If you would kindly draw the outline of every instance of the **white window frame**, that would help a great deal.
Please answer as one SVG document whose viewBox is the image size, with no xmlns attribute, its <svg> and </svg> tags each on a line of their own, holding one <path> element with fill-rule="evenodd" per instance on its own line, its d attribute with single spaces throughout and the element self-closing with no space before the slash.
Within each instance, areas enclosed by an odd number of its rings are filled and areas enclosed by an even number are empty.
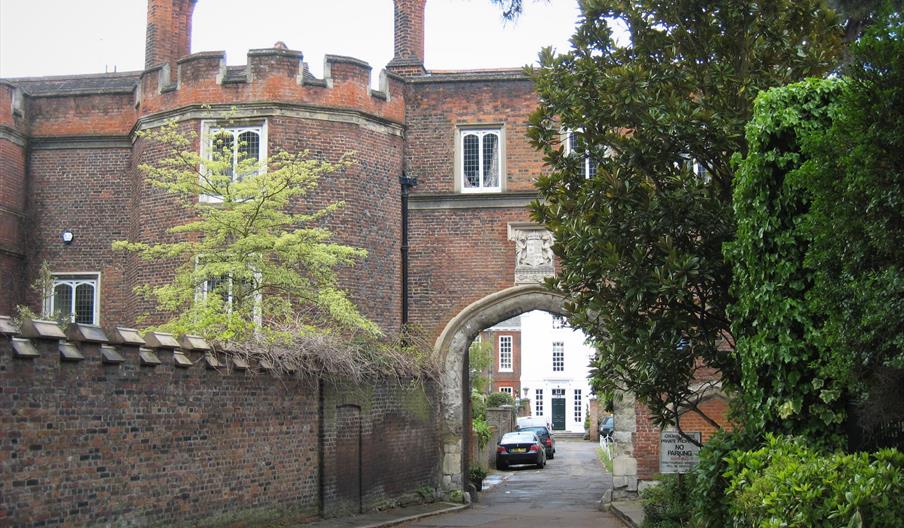
<svg viewBox="0 0 904 528">
<path fill-rule="evenodd" d="M 509 386 L 500 386 L 499 388 L 499 392 L 507 394 L 513 397 L 514 397 L 514 394 L 513 387 Z"/>
<path fill-rule="evenodd" d="M 534 414 L 534 416 L 544 416 L 544 397 L 542 388 L 537 388 L 539 389 L 535 389 Z"/>
<path fill-rule="evenodd" d="M 564 316 L 558 315 L 552 315 L 552 329 L 564 329 L 571 328 L 567 320 Z"/>
<path fill-rule="evenodd" d="M 222 131 L 230 131 L 235 139 L 233 145 L 238 145 L 237 136 L 245 132 L 257 132 L 259 136 L 259 171 L 266 171 L 268 156 L 268 120 L 257 120 L 236 124 L 225 124 L 221 121 L 213 120 L 206 120 L 201 122 L 201 157 L 206 160 L 210 160 L 213 152 L 212 143 L 214 136 Z M 199 202 L 218 203 L 223 201 L 221 196 L 203 194 L 199 196 Z M 233 158 L 233 182 L 242 179 L 237 170 L 237 149 L 234 149 Z M 201 171 L 205 170 L 201 166 Z"/>
<path fill-rule="evenodd" d="M 574 395 L 574 406 L 573 406 L 575 422 L 578 423 L 583 423 L 583 412 L 582 389 L 574 389 L 573 393 Z"/>
<path fill-rule="evenodd" d="M 564 354 L 564 342 L 560 341 L 554 341 L 552 344 L 552 372 L 564 372 L 565 363 Z"/>
<path fill-rule="evenodd" d="M 510 335 L 503 335 L 498 338 L 499 354 L 499 372 L 513 372 L 513 337 Z"/>
<path fill-rule="evenodd" d="M 582 127 L 574 130 L 565 128 L 562 133 L 565 152 L 566 155 L 583 156 L 582 165 L 583 174 L 585 179 L 589 179 L 594 176 L 598 169 L 599 163 L 591 158 L 589 150 L 580 153 L 575 151 L 572 145 L 575 133 L 581 134 L 583 131 Z M 591 175 L 591 168 L 593 173 Z"/>
<path fill-rule="evenodd" d="M 256 326 L 262 326 L 262 294 L 259 288 L 255 293 L 253 315 L 253 320 Z M 233 279 L 231 275 L 227 275 L 225 279 L 227 282 L 227 286 L 225 303 L 228 310 L 231 314 L 233 298 L 232 292 L 233 284 Z M 196 299 L 202 300 L 205 299 L 210 291 L 210 283 L 212 279 L 206 279 L 196 288 Z M 262 278 L 260 272 L 255 272 L 254 277 L 259 285 Z M 195 257 L 195 266 L 198 265 L 201 256 Z"/>
<path fill-rule="evenodd" d="M 68 316 L 68 320 L 73 323 L 75 322 L 75 290 L 78 285 L 89 284 L 94 287 L 92 318 L 92 322 L 83 324 L 100 325 L 100 291 L 101 283 L 100 272 L 57 272 L 52 274 L 52 284 L 49 292 L 46 292 L 43 309 L 45 317 L 55 317 L 55 290 L 58 285 L 66 284 L 72 287 L 72 295 L 70 313 L 61 315 Z"/>
<path fill-rule="evenodd" d="M 500 124 L 490 124 L 486 125 L 475 125 L 459 126 L 456 133 L 455 180 L 455 190 L 462 193 L 490 193 L 501 192 L 504 188 L 504 184 L 506 177 L 505 162 L 506 156 L 504 127 Z M 478 151 L 479 187 L 465 187 L 464 158 L 464 138 L 468 135 L 477 135 L 479 139 Z M 483 138 L 488 135 L 497 135 L 498 172 L 497 186 L 485 186 L 485 175 L 483 171 Z"/>
</svg>

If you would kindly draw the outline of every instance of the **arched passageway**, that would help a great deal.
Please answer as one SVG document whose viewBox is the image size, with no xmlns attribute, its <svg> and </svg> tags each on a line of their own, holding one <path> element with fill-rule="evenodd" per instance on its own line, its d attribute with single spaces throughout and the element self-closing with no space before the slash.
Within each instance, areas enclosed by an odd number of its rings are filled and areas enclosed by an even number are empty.
<svg viewBox="0 0 904 528">
<path fill-rule="evenodd" d="M 555 314 L 563 314 L 564 297 L 551 291 L 539 284 L 511 287 L 485 297 L 468 306 L 449 322 L 436 341 L 435 350 L 443 364 L 443 454 L 442 463 L 443 485 L 445 489 L 463 489 L 467 461 L 468 439 L 464 433 L 468 430 L 466 421 L 468 417 L 469 385 L 466 375 L 468 347 L 481 331 L 497 323 L 532 310 L 542 310 Z"/>
</svg>

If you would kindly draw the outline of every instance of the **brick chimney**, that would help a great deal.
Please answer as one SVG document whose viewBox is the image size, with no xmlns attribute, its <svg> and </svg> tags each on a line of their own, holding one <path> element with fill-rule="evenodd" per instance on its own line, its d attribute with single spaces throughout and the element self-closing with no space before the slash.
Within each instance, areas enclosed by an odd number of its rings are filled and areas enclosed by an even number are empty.
<svg viewBox="0 0 904 528">
<path fill-rule="evenodd" d="M 424 65 L 424 17 L 426 0 L 394 0 L 394 57 L 387 66 L 390 72 L 405 76 L 421 75 L 425 72 Z"/>
<path fill-rule="evenodd" d="M 197 0 L 148 0 L 145 69 L 162 64 L 168 64 L 174 69 L 176 60 L 190 53 L 191 25 L 193 11 Z"/>
</svg>

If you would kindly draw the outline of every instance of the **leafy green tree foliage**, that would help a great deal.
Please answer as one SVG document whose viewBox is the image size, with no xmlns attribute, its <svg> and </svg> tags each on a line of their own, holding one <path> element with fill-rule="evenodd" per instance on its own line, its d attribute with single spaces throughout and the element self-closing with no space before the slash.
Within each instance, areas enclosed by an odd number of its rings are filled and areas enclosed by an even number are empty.
<svg viewBox="0 0 904 528">
<path fill-rule="evenodd" d="M 726 245 L 726 254 L 734 266 L 732 291 L 735 299 L 730 311 L 741 369 L 740 418 L 744 426 L 754 430 L 803 435 L 817 441 L 837 445 L 841 438 L 841 423 L 845 415 L 846 369 L 837 369 L 845 357 L 814 342 L 813 337 L 823 320 L 806 299 L 813 287 L 814 271 L 803 266 L 810 240 L 800 221 L 809 209 L 807 154 L 802 152 L 804 143 L 831 124 L 832 103 L 844 85 L 838 81 L 814 79 L 764 92 L 756 98 L 753 117 L 747 127 L 748 154 L 739 164 L 734 183 L 734 211 L 737 223 L 736 240 Z"/>
<path fill-rule="evenodd" d="M 840 97 L 832 126 L 815 139 L 811 149 L 813 160 L 810 182 L 812 201 L 804 226 L 812 240 L 805 262 L 816 274 L 810 301 L 813 308 L 825 317 L 824 325 L 813 339 L 824 349 L 833 351 L 842 368 L 850 374 L 852 390 L 868 404 L 859 412 L 867 429 L 887 421 L 904 421 L 904 273 L 904 19 L 898 10 L 879 18 L 852 48 L 852 60 L 846 70 L 847 84 Z"/>
<path fill-rule="evenodd" d="M 594 361 L 596 390 L 630 390 L 649 406 L 658 424 L 675 423 L 678 413 L 687 409 L 707 418 L 697 407 L 707 386 L 694 380 L 739 382 L 740 376 L 727 313 L 731 268 L 722 256 L 722 244 L 733 237 L 731 154 L 746 151 L 743 131 L 758 91 L 829 71 L 837 57 L 841 33 L 833 15 L 818 0 L 753 2 L 734 0 L 645 0 L 641 1 L 587 0 L 580 2 L 582 16 L 573 39 L 573 50 L 561 56 L 544 49 L 534 76 L 540 101 L 530 132 L 534 144 L 543 151 L 551 171 L 536 182 L 543 200 L 534 206 L 535 216 L 553 232 L 562 270 L 551 285 L 568 295 L 569 320 L 593 339 L 599 351 Z M 563 147 L 562 128 L 579 133 L 575 152 L 569 155 Z M 617 40 L 616 27 L 624 28 L 627 39 Z M 596 173 L 586 178 L 587 157 Z"/>
<path fill-rule="evenodd" d="M 188 333 L 201 335 L 218 342 L 231 342 L 332 329 L 349 330 L 374 337 L 381 332 L 376 325 L 362 316 L 338 284 L 337 268 L 351 265 L 366 255 L 363 250 L 335 243 L 319 222 L 343 204 L 337 202 L 313 213 L 293 213 L 290 205 L 315 189 L 318 178 L 348 165 L 348 159 L 333 163 L 308 159 L 304 153 L 279 152 L 269 158 L 266 169 L 255 159 L 242 156 L 240 146 L 214 138 L 200 138 L 210 143 L 213 153 L 209 159 L 198 154 L 195 135 L 181 133 L 175 122 L 148 133 L 145 137 L 170 153 L 159 163 L 141 166 L 147 182 L 177 197 L 183 207 L 192 213 L 193 220 L 170 229 L 179 241 L 150 243 L 116 241 L 113 248 L 132 251 L 149 260 L 168 259 L 178 264 L 173 282 L 161 285 L 140 287 L 140 291 L 155 301 L 157 309 L 171 318 L 158 328 L 179 334 Z M 238 150 L 238 164 L 233 160 Z"/>
</svg>

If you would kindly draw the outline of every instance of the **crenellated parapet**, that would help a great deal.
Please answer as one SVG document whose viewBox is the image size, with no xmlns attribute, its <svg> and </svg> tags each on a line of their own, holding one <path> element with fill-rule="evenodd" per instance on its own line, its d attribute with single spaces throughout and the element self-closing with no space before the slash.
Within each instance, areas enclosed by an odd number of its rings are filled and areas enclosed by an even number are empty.
<svg viewBox="0 0 904 528">
<path fill-rule="evenodd" d="M 59 362 L 72 364 L 79 363 L 87 367 L 98 365 L 105 367 L 137 367 L 139 372 L 145 369 L 151 371 L 159 367 L 191 371 L 215 370 L 224 375 L 244 374 L 250 371 L 276 372 L 274 366 L 266 360 L 256 361 L 214 349 L 202 337 L 189 335 L 178 336 L 161 332 L 147 332 L 143 334 L 134 328 L 116 327 L 109 335 L 99 326 L 76 324 L 67 325 L 64 330 L 56 321 L 33 319 L 24 319 L 19 327 L 9 316 L 0 316 L 0 353 L 11 353 L 13 360 L 27 361 L 40 360 L 44 362 L 52 356 L 56 356 Z M 292 371 L 283 373 L 291 375 Z"/>
<path fill-rule="evenodd" d="M 311 74 L 300 51 L 274 48 L 249 50 L 245 66 L 227 66 L 225 52 L 217 51 L 196 53 L 177 60 L 175 71 L 166 63 L 144 71 L 139 80 L 136 102 L 141 117 L 198 105 L 228 104 L 237 106 L 264 102 L 312 107 L 322 107 L 355 111 L 397 123 L 404 123 L 404 79 L 391 73 L 381 72 L 379 90 L 371 89 L 371 66 L 365 62 L 354 58 L 332 55 L 325 56 L 323 79 L 319 79 Z"/>
</svg>

